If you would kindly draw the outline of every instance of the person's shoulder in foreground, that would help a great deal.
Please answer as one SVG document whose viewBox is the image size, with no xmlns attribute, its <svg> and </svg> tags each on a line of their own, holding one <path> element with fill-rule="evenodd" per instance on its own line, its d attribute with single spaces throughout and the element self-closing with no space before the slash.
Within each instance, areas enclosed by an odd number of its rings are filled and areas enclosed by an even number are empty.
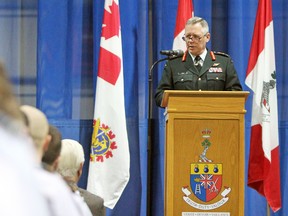
<svg viewBox="0 0 288 216">
<path fill-rule="evenodd" d="M 95 195 L 88 191 L 84 189 L 79 187 L 78 189 L 80 193 L 81 197 L 82 196 L 89 207 L 93 215 L 94 216 L 105 216 L 105 211 L 104 200 L 100 197 L 96 195 Z"/>
</svg>

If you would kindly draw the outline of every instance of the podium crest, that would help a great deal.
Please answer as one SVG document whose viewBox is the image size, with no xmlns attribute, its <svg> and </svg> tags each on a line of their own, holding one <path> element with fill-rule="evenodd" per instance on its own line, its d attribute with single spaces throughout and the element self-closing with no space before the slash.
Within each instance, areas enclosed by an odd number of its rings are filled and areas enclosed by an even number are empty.
<svg viewBox="0 0 288 216">
<path fill-rule="evenodd" d="M 192 191 L 197 198 L 204 202 L 208 202 L 214 199 L 219 193 L 222 187 L 222 164 L 218 164 L 210 163 L 209 164 L 203 163 L 191 163 L 190 186 L 192 190 Z"/>
<path fill-rule="evenodd" d="M 211 130 L 207 129 L 203 129 L 202 134 L 203 140 L 201 144 L 204 148 L 203 152 L 199 156 L 198 162 L 192 163 L 190 165 L 190 190 L 188 186 L 182 187 L 182 191 L 185 195 L 183 196 L 183 200 L 188 204 L 196 209 L 209 210 L 218 208 L 226 203 L 229 199 L 228 195 L 231 191 L 231 187 L 224 187 L 224 190 L 222 192 L 222 183 L 223 163 L 216 163 L 209 159 L 206 154 L 209 148 L 212 144 L 209 139 L 210 138 Z M 203 202 L 210 202 L 220 194 L 221 194 L 222 199 L 211 204 L 201 204 L 191 199 L 191 193 L 196 197 Z"/>
</svg>

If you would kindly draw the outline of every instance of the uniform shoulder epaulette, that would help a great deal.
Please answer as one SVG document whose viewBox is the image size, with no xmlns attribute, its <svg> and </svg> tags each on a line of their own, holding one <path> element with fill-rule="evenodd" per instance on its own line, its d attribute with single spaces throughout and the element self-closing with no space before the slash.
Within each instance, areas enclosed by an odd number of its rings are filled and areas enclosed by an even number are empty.
<svg viewBox="0 0 288 216">
<path fill-rule="evenodd" d="M 227 54 L 222 52 L 213 51 L 214 54 L 219 55 L 221 55 L 229 58 L 231 57 Z"/>
</svg>

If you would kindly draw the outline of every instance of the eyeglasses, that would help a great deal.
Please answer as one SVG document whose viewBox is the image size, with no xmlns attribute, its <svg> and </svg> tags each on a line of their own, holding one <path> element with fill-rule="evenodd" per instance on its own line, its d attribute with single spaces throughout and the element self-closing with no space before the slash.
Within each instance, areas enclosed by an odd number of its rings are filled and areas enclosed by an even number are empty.
<svg viewBox="0 0 288 216">
<path fill-rule="evenodd" d="M 192 35 L 187 35 L 182 37 L 183 40 L 186 41 L 191 40 L 195 42 L 197 42 L 201 41 L 201 39 L 205 36 L 206 36 L 207 33 L 202 36 Z"/>
</svg>

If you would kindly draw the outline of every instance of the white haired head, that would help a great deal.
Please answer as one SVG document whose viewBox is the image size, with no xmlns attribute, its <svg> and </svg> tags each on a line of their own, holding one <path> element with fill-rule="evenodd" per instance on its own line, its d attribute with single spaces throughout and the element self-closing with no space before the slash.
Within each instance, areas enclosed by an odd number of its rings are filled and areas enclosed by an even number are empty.
<svg viewBox="0 0 288 216">
<path fill-rule="evenodd" d="M 75 177 L 80 178 L 80 176 L 82 172 L 82 168 L 85 160 L 84 155 L 84 153 L 82 145 L 78 142 L 74 140 L 70 139 L 63 139 L 62 142 L 62 146 L 59 161 L 58 167 L 57 171 L 65 178 L 73 178 Z"/>
</svg>

